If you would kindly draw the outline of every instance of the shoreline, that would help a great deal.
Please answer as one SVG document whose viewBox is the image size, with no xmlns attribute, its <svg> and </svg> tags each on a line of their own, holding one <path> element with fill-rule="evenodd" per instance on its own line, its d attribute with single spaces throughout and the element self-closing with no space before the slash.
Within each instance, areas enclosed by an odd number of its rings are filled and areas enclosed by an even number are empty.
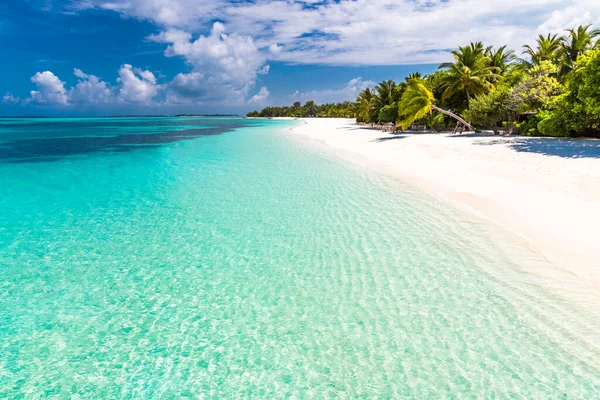
<svg viewBox="0 0 600 400">
<path fill-rule="evenodd" d="M 600 233 L 600 141 L 572 140 L 567 141 L 550 138 L 530 138 L 475 134 L 458 135 L 418 133 L 391 134 L 356 125 L 353 119 L 298 119 L 302 123 L 288 131 L 321 144 L 324 149 L 350 161 L 376 169 L 440 199 L 445 200 L 494 223 L 498 227 L 525 242 L 546 260 L 545 266 L 535 266 L 535 273 L 548 280 L 559 289 L 566 284 L 565 279 L 573 280 L 576 285 L 595 292 L 594 299 L 600 292 L 600 256 L 594 249 Z"/>
</svg>

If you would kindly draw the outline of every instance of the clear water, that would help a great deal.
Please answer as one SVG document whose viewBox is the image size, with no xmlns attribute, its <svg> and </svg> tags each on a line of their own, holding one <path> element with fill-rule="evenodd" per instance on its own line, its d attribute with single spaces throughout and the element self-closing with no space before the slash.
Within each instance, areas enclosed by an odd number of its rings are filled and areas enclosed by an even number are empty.
<svg viewBox="0 0 600 400">
<path fill-rule="evenodd" d="M 295 123 L 287 121 L 247 121 L 235 118 L 122 118 L 108 119 L 0 120 L 0 398 L 336 398 L 600 398 L 600 373 L 597 323 L 581 310 L 547 293 L 489 237 L 484 224 L 398 182 L 317 152 L 280 131 Z"/>
</svg>

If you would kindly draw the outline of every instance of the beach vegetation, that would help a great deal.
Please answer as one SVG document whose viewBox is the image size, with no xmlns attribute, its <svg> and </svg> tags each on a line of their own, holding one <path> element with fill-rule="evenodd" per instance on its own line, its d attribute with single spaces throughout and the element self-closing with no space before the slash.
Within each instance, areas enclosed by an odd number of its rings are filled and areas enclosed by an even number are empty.
<svg viewBox="0 0 600 400">
<path fill-rule="evenodd" d="M 452 51 L 454 61 L 450 62 L 442 63 L 439 68 L 446 71 L 441 80 L 443 91 L 443 99 L 454 94 L 461 93 L 466 96 L 467 108 L 470 108 L 471 97 L 487 93 L 493 90 L 496 83 L 502 80 L 500 68 L 492 64 L 492 59 L 487 55 L 493 53 L 490 48 L 486 50 L 481 42 L 476 42 Z M 502 60 L 499 56 L 495 61 L 501 64 Z M 508 57 L 508 54 L 503 55 Z"/>
<path fill-rule="evenodd" d="M 317 104 L 313 101 L 307 101 L 303 106 L 300 102 L 296 102 L 291 106 L 270 106 L 266 107 L 260 111 L 252 111 L 246 114 L 247 117 L 262 118 L 289 117 L 296 117 L 300 118 L 317 117 L 342 118 L 359 118 L 359 111 L 360 105 L 358 102 L 348 101 L 337 103 L 333 103 Z"/>
<path fill-rule="evenodd" d="M 535 47 L 528 45 L 523 46 L 523 54 L 527 57 L 521 60 L 524 64 L 533 67 L 534 65 L 538 65 L 542 62 L 547 61 L 557 63 L 559 56 L 559 49 L 561 49 L 561 44 L 564 39 L 558 34 L 549 34 L 546 36 L 540 34 L 536 40 L 536 44 Z"/>
<path fill-rule="evenodd" d="M 509 105 L 511 89 L 508 85 L 501 85 L 492 92 L 478 96 L 472 100 L 470 110 L 465 111 L 465 118 L 470 121 L 473 125 L 484 128 L 493 128 L 502 126 L 504 121 L 514 121 L 516 114 L 515 106 L 511 107 Z"/>
<path fill-rule="evenodd" d="M 269 107 L 248 115 L 267 117 L 283 116 L 294 117 L 345 117 L 356 118 L 357 122 L 371 124 L 394 124 L 403 128 L 442 130 L 469 128 L 490 129 L 513 134 L 555 136 L 600 136 L 600 31 L 587 24 L 561 32 L 539 35 L 534 44 L 525 45 L 520 59 L 508 46 L 492 47 L 477 41 L 451 51 L 451 60 L 441 64 L 436 72 L 423 76 L 418 72 L 408 74 L 402 81 L 385 80 L 371 88 L 363 89 L 354 101 L 320 105 L 310 102 L 301 105 L 298 101 L 292 107 Z"/>
<path fill-rule="evenodd" d="M 573 66 L 566 83 L 565 92 L 552 98 L 546 103 L 546 107 L 539 115 L 538 129 L 539 133 L 548 136 L 598 136 L 600 129 L 600 49 L 593 49 L 581 55 Z"/>
<path fill-rule="evenodd" d="M 403 130 L 406 130 L 410 125 L 416 121 L 427 119 L 427 117 L 431 115 L 434 110 L 456 120 L 459 123 L 471 129 L 475 129 L 471 125 L 458 115 L 450 111 L 442 109 L 434 104 L 435 98 L 433 94 L 422 79 L 413 79 L 409 81 L 403 94 L 399 106 L 399 124 Z"/>
<path fill-rule="evenodd" d="M 374 99 L 375 93 L 369 88 L 364 88 L 360 93 L 356 100 L 358 104 L 357 114 L 356 117 L 358 122 L 366 122 L 370 120 L 373 111 L 375 107 L 374 104 Z"/>
<path fill-rule="evenodd" d="M 378 115 L 378 122 L 383 123 L 392 123 L 396 121 L 398 117 L 398 103 L 394 102 L 396 103 L 382 107 Z"/>
<path fill-rule="evenodd" d="M 576 28 L 567 30 L 568 34 L 562 39 L 558 54 L 560 65 L 559 77 L 566 78 L 568 73 L 572 71 L 578 58 L 591 49 L 597 44 L 597 40 L 600 35 L 600 29 L 591 29 L 591 25 L 584 26 L 579 26 Z"/>
</svg>

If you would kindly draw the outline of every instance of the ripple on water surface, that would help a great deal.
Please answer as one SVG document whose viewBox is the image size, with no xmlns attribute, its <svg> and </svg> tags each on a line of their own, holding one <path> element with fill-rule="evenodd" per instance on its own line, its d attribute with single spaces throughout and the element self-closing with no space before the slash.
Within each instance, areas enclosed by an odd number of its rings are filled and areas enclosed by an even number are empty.
<svg viewBox="0 0 600 400">
<path fill-rule="evenodd" d="M 0 184 L 12 195 L 0 197 L 0 398 L 79 395 L 83 397 L 296 397 L 447 398 L 451 397 L 542 398 L 599 398 L 598 321 L 546 291 L 491 240 L 487 225 L 389 179 L 317 153 L 276 132 L 284 123 L 237 122 L 245 127 L 222 134 L 112 154 L 83 154 L 49 162 L 25 162 L 2 166 Z"/>
</svg>

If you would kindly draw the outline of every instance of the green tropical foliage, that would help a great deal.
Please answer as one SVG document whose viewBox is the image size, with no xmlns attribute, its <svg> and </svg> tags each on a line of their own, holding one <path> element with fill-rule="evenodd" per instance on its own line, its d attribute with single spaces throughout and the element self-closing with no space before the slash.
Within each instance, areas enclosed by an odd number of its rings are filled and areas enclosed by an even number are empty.
<svg viewBox="0 0 600 400">
<path fill-rule="evenodd" d="M 515 120 L 515 110 L 508 106 L 509 96 L 511 92 L 511 88 L 506 85 L 502 85 L 495 90 L 487 94 L 476 97 L 471 103 L 471 109 L 465 112 L 466 119 L 476 126 L 483 127 L 492 127 L 501 126 L 503 121 Z"/>
<path fill-rule="evenodd" d="M 512 89 L 509 95 L 516 106 L 516 111 L 522 113 L 537 112 L 543 109 L 553 97 L 562 94 L 564 88 L 556 78 L 557 67 L 549 61 L 544 61 L 529 70 L 527 75 L 516 85 Z"/>
<path fill-rule="evenodd" d="M 471 129 L 474 128 L 461 117 L 449 111 L 442 109 L 434 104 L 435 98 L 433 94 L 426 86 L 426 82 L 421 79 L 411 79 L 408 83 L 399 105 L 399 123 L 403 130 L 408 128 L 413 122 L 426 119 L 432 120 L 426 116 L 431 116 L 434 110 L 454 119 Z"/>
<path fill-rule="evenodd" d="M 534 48 L 529 45 L 525 45 L 523 54 L 527 55 L 530 60 L 522 60 L 530 66 L 537 65 L 544 61 L 556 62 L 558 59 L 558 53 L 561 48 L 561 44 L 564 38 L 558 34 L 548 34 L 547 36 L 539 35 L 536 42 L 536 47 Z"/>
<path fill-rule="evenodd" d="M 356 117 L 358 122 L 364 122 L 369 121 L 373 111 L 374 107 L 374 99 L 375 95 L 370 88 L 366 88 L 362 90 L 357 99 L 358 106 L 357 115 Z"/>
<path fill-rule="evenodd" d="M 342 118 L 358 118 L 359 103 L 349 101 L 338 103 L 330 103 L 319 105 L 312 101 L 308 101 L 303 106 L 299 101 L 290 106 L 277 107 L 271 106 L 265 108 L 261 111 L 253 111 L 248 113 L 246 117 L 260 117 L 264 118 L 285 117 L 319 117 Z"/>
<path fill-rule="evenodd" d="M 501 74 L 502 70 L 501 68 L 492 64 L 492 60 L 488 55 L 481 42 L 477 42 L 464 47 L 460 47 L 452 52 L 455 61 L 441 64 L 440 68 L 445 70 L 446 74 L 442 79 L 444 93 L 443 98 L 459 93 L 464 93 L 467 101 L 467 106 L 469 109 L 472 96 L 485 94 L 493 90 L 496 83 L 502 80 Z M 502 48 L 500 55 L 496 57 L 495 62 L 502 65 L 506 69 L 506 65 L 502 64 L 502 57 L 509 58 L 508 54 L 501 54 L 504 50 Z"/>
<path fill-rule="evenodd" d="M 393 104 L 382 107 L 378 115 L 378 122 L 385 123 L 395 122 L 397 120 L 399 109 L 398 110 L 398 105 L 397 103 L 393 103 Z"/>
<path fill-rule="evenodd" d="M 423 118 L 432 112 L 432 105 L 435 99 L 433 93 L 427 88 L 422 80 L 418 79 L 412 79 L 408 84 L 406 89 L 403 94 L 399 107 L 399 123 L 402 129 L 406 129 L 415 121 Z"/>
<path fill-rule="evenodd" d="M 527 135 L 570 136 L 600 136 L 600 30 L 584 25 L 563 32 L 537 36 L 535 44 L 523 46 L 523 58 L 518 58 L 514 52 L 506 47 L 487 47 L 481 42 L 475 42 L 452 51 L 452 60 L 441 64 L 437 71 L 425 76 L 417 72 L 408 75 L 398 82 L 387 80 L 361 91 L 354 102 L 319 105 L 309 101 L 304 105 L 297 103 L 290 107 L 268 107 L 261 111 L 250 113 L 255 116 L 323 117 L 328 116 L 356 118 L 359 123 L 394 123 L 407 130 L 413 124 L 438 131 L 463 125 L 471 129 L 478 128 L 500 130 Z"/>
<path fill-rule="evenodd" d="M 560 69 L 559 74 L 562 78 L 571 71 L 572 71 L 578 58 L 586 52 L 592 49 L 596 44 L 597 37 L 600 36 L 600 30 L 596 29 L 592 30 L 590 25 L 585 26 L 580 26 L 575 29 L 567 29 L 568 35 L 562 40 L 558 55 L 560 63 Z"/>
<path fill-rule="evenodd" d="M 574 65 L 567 81 L 567 91 L 551 98 L 546 104 L 545 109 L 540 113 L 537 128 L 540 134 L 551 136 L 597 136 L 600 129 L 600 49 L 595 49 L 582 54 Z"/>
<path fill-rule="evenodd" d="M 488 65 L 496 70 L 497 74 L 503 77 L 507 76 L 511 73 L 516 61 L 517 61 L 517 57 L 513 50 L 507 50 L 507 46 L 502 46 L 497 49 L 490 48 L 486 49 L 485 55 L 488 59 Z"/>
</svg>

